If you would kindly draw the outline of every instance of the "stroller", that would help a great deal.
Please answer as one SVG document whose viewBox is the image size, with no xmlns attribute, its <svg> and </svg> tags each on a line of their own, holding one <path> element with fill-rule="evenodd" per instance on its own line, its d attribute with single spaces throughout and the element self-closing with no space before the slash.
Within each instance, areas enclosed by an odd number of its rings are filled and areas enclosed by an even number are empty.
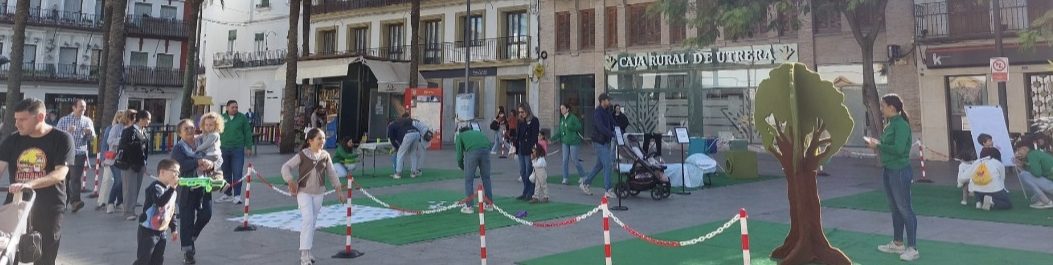
<svg viewBox="0 0 1053 265">
<path fill-rule="evenodd" d="M 624 169 L 621 163 L 618 167 L 620 173 L 627 176 L 628 180 L 623 180 L 619 177 L 619 181 L 615 187 L 615 194 L 620 200 L 631 196 L 636 196 L 642 191 L 651 190 L 651 199 L 660 200 L 670 197 L 671 187 L 669 180 L 665 175 L 664 171 L 666 168 L 656 157 L 655 153 L 645 155 L 641 150 L 639 139 L 629 136 L 626 140 L 626 145 L 618 147 L 619 151 L 623 157 L 631 158 L 632 162 L 628 169 Z"/>
<path fill-rule="evenodd" d="M 0 265 L 5 265 L 18 264 L 15 259 L 18 248 L 22 235 L 26 233 L 30 211 L 35 201 L 36 195 L 31 189 L 24 189 L 31 193 L 27 201 L 20 193 L 14 194 L 14 202 L 0 206 L 0 247 L 4 247 L 0 251 Z M 8 187 L 0 187 L 4 192 L 8 191 Z"/>
</svg>

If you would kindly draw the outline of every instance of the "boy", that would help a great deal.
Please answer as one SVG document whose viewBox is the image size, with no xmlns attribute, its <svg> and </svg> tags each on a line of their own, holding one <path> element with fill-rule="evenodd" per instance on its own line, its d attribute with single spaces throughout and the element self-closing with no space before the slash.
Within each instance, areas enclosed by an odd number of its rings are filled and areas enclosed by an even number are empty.
<svg viewBox="0 0 1053 265">
<path fill-rule="evenodd" d="M 157 180 L 151 183 L 146 189 L 146 195 L 142 213 L 139 217 L 139 227 L 137 237 L 138 245 L 137 258 L 133 265 L 150 265 L 163 264 L 164 252 L 166 244 L 164 232 L 171 229 L 173 242 L 178 240 L 177 224 L 173 218 L 176 205 L 176 189 L 180 167 L 176 161 L 171 159 L 163 159 L 157 165 Z"/>
</svg>

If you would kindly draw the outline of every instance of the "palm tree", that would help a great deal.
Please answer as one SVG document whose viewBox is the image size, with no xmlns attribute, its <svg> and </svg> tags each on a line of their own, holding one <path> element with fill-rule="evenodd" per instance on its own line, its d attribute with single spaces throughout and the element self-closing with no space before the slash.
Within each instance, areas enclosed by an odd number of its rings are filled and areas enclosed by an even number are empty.
<svg viewBox="0 0 1053 265">
<path fill-rule="evenodd" d="M 110 34 L 111 22 L 113 14 L 112 9 L 112 1 L 108 1 L 103 4 L 103 15 L 100 22 L 102 23 L 102 42 L 105 47 L 101 51 L 96 75 L 99 81 L 98 87 L 97 106 L 105 106 L 113 103 L 105 101 L 107 93 L 111 93 L 107 88 L 106 84 L 107 80 L 105 77 L 107 76 L 106 71 L 108 69 L 107 64 L 105 61 L 108 57 Z M 95 119 L 97 121 L 101 121 L 105 120 L 103 111 L 97 111 Z M 99 126 L 105 126 L 102 122 Z"/>
<path fill-rule="evenodd" d="M 119 88 L 121 79 L 124 74 L 124 51 L 126 46 L 125 29 L 126 16 L 123 11 L 127 9 L 127 1 L 109 1 L 111 4 L 111 18 L 109 28 L 109 39 L 107 57 L 106 86 L 107 92 L 104 96 L 104 100 L 107 104 L 103 106 L 103 121 L 111 120 L 116 113 L 120 94 Z"/>
<path fill-rule="evenodd" d="M 411 58 L 410 61 L 411 65 L 409 81 L 409 87 L 418 87 L 418 78 L 417 73 L 419 69 L 420 58 L 422 49 L 421 49 L 419 44 L 421 35 L 419 31 L 420 23 L 420 8 L 421 0 L 413 0 L 411 7 L 411 30 L 412 34 L 410 42 L 410 54 Z"/>
<path fill-rule="evenodd" d="M 196 83 L 197 69 L 201 43 L 199 39 L 205 1 L 203 0 L 188 0 L 188 10 L 186 11 L 191 18 L 183 22 L 187 25 L 188 39 L 188 46 L 189 50 L 186 56 L 186 60 L 184 72 L 183 95 L 181 110 L 181 117 L 189 117 L 193 116 L 192 93 Z M 219 1 L 221 7 L 225 6 L 225 2 L 222 0 Z M 208 4 L 214 4 L 214 1 L 210 0 Z"/>
<path fill-rule="evenodd" d="M 24 64 L 24 52 L 25 36 L 29 10 L 30 0 L 18 0 L 16 4 L 16 11 L 14 29 L 14 33 L 12 37 L 12 47 L 9 73 L 14 73 L 8 75 L 8 90 L 5 105 L 9 108 L 4 114 L 4 121 L 3 126 L 0 130 L 0 137 L 5 137 L 14 131 L 14 113 L 13 108 L 22 98 L 21 87 L 21 74 Z"/>
<path fill-rule="evenodd" d="M 295 148 L 294 117 L 297 113 L 296 95 L 297 89 L 296 85 L 298 50 L 297 44 L 298 26 L 301 0 L 290 0 L 290 8 L 288 33 L 288 37 L 286 61 L 287 67 L 282 99 L 282 107 L 280 131 L 282 137 L 279 146 L 279 153 L 293 153 Z"/>
</svg>

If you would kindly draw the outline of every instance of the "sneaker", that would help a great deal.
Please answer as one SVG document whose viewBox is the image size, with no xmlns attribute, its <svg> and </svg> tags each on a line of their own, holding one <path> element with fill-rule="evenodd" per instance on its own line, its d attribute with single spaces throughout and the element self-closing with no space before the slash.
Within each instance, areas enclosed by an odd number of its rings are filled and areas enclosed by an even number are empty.
<svg viewBox="0 0 1053 265">
<path fill-rule="evenodd" d="M 239 196 L 233 196 L 231 200 L 232 204 L 238 205 L 243 203 L 242 198 Z"/>
<path fill-rule="evenodd" d="M 516 180 L 518 182 L 522 182 L 522 178 L 521 177 L 517 177 Z"/>
<path fill-rule="evenodd" d="M 529 200 L 529 203 L 532 204 L 537 204 L 541 202 L 540 200 L 536 198 L 533 198 Z"/>
<path fill-rule="evenodd" d="M 964 199 L 960 201 L 960 204 L 964 206 L 968 204 L 967 200 L 964 200 Z"/>
<path fill-rule="evenodd" d="M 108 214 L 113 214 L 115 210 L 114 207 L 114 205 L 110 204 L 108 204 L 107 203 L 105 212 Z"/>
<path fill-rule="evenodd" d="M 493 211 L 494 206 L 492 205 L 494 204 L 490 203 L 484 205 L 484 209 L 487 211 Z"/>
<path fill-rule="evenodd" d="M 561 184 L 566 185 L 568 184 L 568 179 L 564 178 L 563 178 L 561 182 Z"/>
<path fill-rule="evenodd" d="M 399 179 L 402 177 L 398 174 L 394 174 L 390 176 L 394 179 Z"/>
<path fill-rule="evenodd" d="M 1053 208 L 1053 202 L 1041 203 L 1043 202 L 1037 202 L 1032 204 L 1031 203 L 1030 207 L 1036 209 L 1046 209 Z"/>
<path fill-rule="evenodd" d="M 904 253 L 905 249 L 906 249 L 904 245 L 900 244 L 898 245 L 894 242 L 890 242 L 886 244 L 878 246 L 878 250 L 885 253 L 894 254 L 900 254 Z"/>
<path fill-rule="evenodd" d="M 126 217 L 126 220 L 130 221 L 134 221 L 138 218 L 137 217 L 133 215 L 130 215 Z"/>
<path fill-rule="evenodd" d="M 83 208 L 85 204 L 81 201 L 76 201 L 70 204 L 72 208 L 71 211 L 72 213 L 76 213 L 81 209 Z"/>
<path fill-rule="evenodd" d="M 194 258 L 194 253 L 191 251 L 188 251 L 184 252 L 184 261 L 183 259 L 184 264 L 196 264 L 196 260 Z"/>
<path fill-rule="evenodd" d="M 900 259 L 904 261 L 913 261 L 919 258 L 920 254 L 915 248 L 911 247 L 912 248 L 906 248 L 900 256 Z"/>
<path fill-rule="evenodd" d="M 579 184 L 579 188 L 587 195 L 593 195 L 590 189 L 589 190 L 589 186 L 583 183 L 581 184 Z"/>
<path fill-rule="evenodd" d="M 228 195 L 223 195 L 217 199 L 216 202 L 227 202 L 231 201 L 232 197 Z"/>
<path fill-rule="evenodd" d="M 101 211 L 105 209 L 106 205 L 107 204 L 99 204 L 95 207 L 95 211 Z"/>
<path fill-rule="evenodd" d="M 495 155 L 498 153 L 494 151 L 491 151 L 490 153 L 491 155 Z"/>
<path fill-rule="evenodd" d="M 608 198 L 616 198 L 616 196 L 613 191 L 609 190 L 605 192 L 604 196 L 606 196 Z"/>
<path fill-rule="evenodd" d="M 978 202 L 980 201 L 976 202 L 975 207 L 977 209 L 981 209 L 983 208 L 982 203 L 983 202 Z"/>
<path fill-rule="evenodd" d="M 984 196 L 983 201 L 981 207 L 981 209 L 989 211 L 993 205 L 993 197 L 991 196 Z"/>
<path fill-rule="evenodd" d="M 461 208 L 461 212 L 465 214 L 473 214 L 474 212 L 474 210 L 470 207 L 469 207 L 466 206 Z"/>
</svg>

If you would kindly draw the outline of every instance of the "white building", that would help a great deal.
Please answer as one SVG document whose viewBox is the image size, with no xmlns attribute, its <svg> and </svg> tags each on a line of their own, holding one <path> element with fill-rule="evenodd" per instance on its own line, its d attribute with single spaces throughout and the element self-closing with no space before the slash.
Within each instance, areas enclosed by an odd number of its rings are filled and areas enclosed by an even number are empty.
<svg viewBox="0 0 1053 265">
<path fill-rule="evenodd" d="M 89 104 L 89 116 L 95 113 L 99 82 L 98 67 L 105 58 L 101 58 L 101 52 L 105 45 L 102 41 L 102 0 L 32 0 L 30 6 L 30 17 L 26 32 L 25 63 L 22 74 L 23 80 L 21 88 L 24 96 L 44 99 L 50 111 L 63 115 L 69 112 L 71 102 L 75 99 L 85 99 Z M 154 123 L 172 123 L 178 120 L 182 93 L 182 72 L 187 35 L 183 22 L 184 1 L 141 0 L 137 1 L 129 0 L 128 9 L 121 14 L 127 16 L 126 35 L 124 91 L 118 104 L 119 108 L 147 109 L 154 113 Z M 15 9 L 14 1 L 5 1 L 0 8 L 0 54 L 10 55 Z M 0 66 L 0 80 L 7 80 L 9 65 Z M 6 97 L 6 82 L 0 82 L 0 95 Z"/>
</svg>

